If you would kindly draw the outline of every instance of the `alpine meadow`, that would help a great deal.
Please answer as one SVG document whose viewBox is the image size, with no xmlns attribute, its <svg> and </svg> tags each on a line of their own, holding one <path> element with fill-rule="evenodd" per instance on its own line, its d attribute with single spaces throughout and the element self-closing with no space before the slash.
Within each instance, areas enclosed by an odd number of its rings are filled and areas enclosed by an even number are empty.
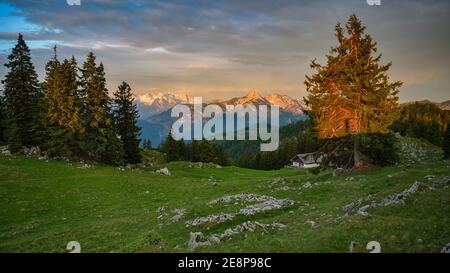
<svg viewBox="0 0 450 273">
<path fill-rule="evenodd" d="M 296 256 L 269 256 L 276 253 L 450 253 L 450 84 L 449 41 L 450 5 L 449 1 L 383 1 L 378 5 L 370 5 L 365 0 L 343 1 L 119 1 L 1 1 L 0 60 L 4 65 L 0 70 L 0 253 L 159 253 L 184 254 L 178 268 L 188 267 L 190 258 L 195 269 L 218 268 L 212 258 L 227 254 L 253 253 L 252 257 L 232 265 L 243 270 L 253 267 L 277 269 L 276 259 L 286 259 L 293 265 Z M 204 264 L 193 253 L 215 253 Z M 156 257 L 154 263 L 164 263 Z"/>
</svg>

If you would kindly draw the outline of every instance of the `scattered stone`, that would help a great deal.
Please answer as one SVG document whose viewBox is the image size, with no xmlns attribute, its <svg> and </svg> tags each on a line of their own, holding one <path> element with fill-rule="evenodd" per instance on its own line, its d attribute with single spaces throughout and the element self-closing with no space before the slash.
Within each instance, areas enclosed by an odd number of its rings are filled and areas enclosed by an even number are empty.
<svg viewBox="0 0 450 273">
<path fill-rule="evenodd" d="M 27 147 L 23 146 L 25 147 L 22 147 L 22 153 L 28 156 L 36 155 L 40 155 L 41 153 L 41 152 L 40 148 L 36 146 Z"/>
<path fill-rule="evenodd" d="M 234 195 L 227 195 L 209 202 L 208 205 L 223 204 L 231 203 L 238 204 L 237 200 L 238 201 L 253 202 L 259 202 L 256 204 L 250 205 L 246 207 L 241 209 L 236 213 L 228 213 L 214 214 L 203 217 L 199 217 L 193 220 L 185 222 L 187 226 L 198 226 L 207 223 L 220 223 L 232 220 L 238 215 L 251 216 L 260 213 L 293 205 L 295 202 L 289 199 L 277 199 L 269 196 L 252 194 L 250 193 L 241 193 Z"/>
<path fill-rule="evenodd" d="M 11 156 L 11 152 L 9 151 L 8 146 L 1 146 L 0 149 L 0 153 L 5 156 Z"/>
<path fill-rule="evenodd" d="M 351 241 L 349 248 L 349 253 L 352 254 L 355 246 L 356 246 L 357 243 L 355 241 Z"/>
<path fill-rule="evenodd" d="M 450 243 L 447 244 L 447 245 L 442 248 L 441 253 L 450 253 Z"/>
<path fill-rule="evenodd" d="M 157 210 L 157 214 L 161 214 L 165 211 L 165 207 L 163 205 L 161 208 L 160 206 Z"/>
<path fill-rule="evenodd" d="M 428 175 L 424 177 L 425 180 L 429 180 L 430 181 L 434 179 L 434 176 L 432 175 Z"/>
<path fill-rule="evenodd" d="M 344 212 L 348 212 L 352 210 L 354 208 L 360 206 L 363 200 L 364 199 L 359 199 L 356 201 L 343 206 L 342 209 Z"/>
<path fill-rule="evenodd" d="M 316 222 L 311 220 L 308 220 L 306 223 L 312 226 L 311 227 L 311 228 L 315 228 Z"/>
<path fill-rule="evenodd" d="M 363 216 L 368 216 L 368 210 L 376 208 L 399 204 L 405 204 L 405 199 L 410 195 L 418 191 L 421 186 L 423 186 L 423 183 L 415 181 L 411 187 L 397 194 L 391 195 L 383 199 L 377 203 L 373 202 L 370 204 L 362 205 L 364 201 L 361 199 L 346 205 L 341 209 L 345 212 L 355 211 L 359 214 Z M 373 201 L 373 195 L 369 195 L 365 200 L 367 202 Z"/>
<path fill-rule="evenodd" d="M 347 181 L 353 181 L 354 179 L 354 177 L 348 177 L 344 180 Z"/>
<path fill-rule="evenodd" d="M 187 227 L 192 226 L 197 226 L 202 225 L 206 223 L 220 223 L 225 222 L 231 220 L 235 217 L 235 214 L 231 213 L 223 213 L 219 214 L 214 214 L 203 217 L 200 217 L 193 220 L 189 221 L 186 222 Z"/>
<path fill-rule="evenodd" d="M 285 179 L 281 177 L 278 177 L 274 179 L 273 184 L 280 184 L 284 185 L 286 182 L 286 180 Z"/>
<path fill-rule="evenodd" d="M 368 201 L 369 202 L 374 200 L 375 195 L 369 194 L 366 199 L 366 201 Z"/>
<path fill-rule="evenodd" d="M 442 152 L 437 151 L 428 145 L 422 142 L 412 141 L 405 138 L 400 142 L 400 157 L 404 164 L 413 164 L 419 162 L 431 162 L 440 160 L 442 157 Z"/>
<path fill-rule="evenodd" d="M 267 211 L 278 209 L 295 204 L 293 203 L 295 202 L 289 199 L 269 199 L 271 200 L 264 201 L 264 202 L 253 205 L 248 206 L 242 209 L 240 209 L 239 214 L 247 216 L 253 215 Z"/>
<path fill-rule="evenodd" d="M 417 192 L 421 188 L 425 188 L 425 184 L 416 180 L 411 187 L 397 194 L 391 195 L 383 199 L 377 203 L 373 202 L 374 196 L 375 195 L 369 195 L 365 200 L 361 199 L 343 206 L 342 209 L 343 212 L 349 212 L 353 211 L 361 215 L 366 216 L 368 215 L 368 210 L 370 209 L 387 206 L 401 204 L 405 204 L 405 200 L 408 196 Z M 435 180 L 429 188 L 432 189 L 447 188 L 450 182 L 450 176 L 446 176 L 441 179 Z M 430 180 L 434 179 L 434 176 L 430 175 L 424 176 L 424 180 Z M 371 204 L 361 205 L 365 202 L 372 202 Z"/>
<path fill-rule="evenodd" d="M 443 177 L 441 180 L 434 181 L 432 184 L 432 188 L 436 189 L 440 188 L 444 188 L 447 187 L 450 182 L 450 177 L 448 176 Z"/>
<path fill-rule="evenodd" d="M 156 171 L 155 173 L 158 174 L 162 175 L 171 176 L 171 173 L 167 167 L 161 169 Z"/>
<path fill-rule="evenodd" d="M 308 182 L 304 184 L 303 187 L 305 189 L 307 189 L 312 188 L 312 184 L 309 182 Z"/>
<path fill-rule="evenodd" d="M 187 210 L 183 208 L 184 209 L 174 209 L 172 212 L 176 214 L 170 218 L 170 222 L 174 223 L 175 222 L 179 221 L 182 217 L 183 218 L 187 211 Z"/>
<path fill-rule="evenodd" d="M 85 164 L 77 168 L 80 169 L 89 169 L 93 167 L 94 166 L 85 163 Z"/>
<path fill-rule="evenodd" d="M 372 205 L 368 205 L 361 207 L 358 211 L 358 213 L 362 215 L 367 215 L 367 211 L 370 209 L 375 208 L 382 207 L 399 204 L 405 204 L 405 199 L 410 195 L 418 191 L 421 186 L 423 186 L 424 185 L 420 182 L 415 181 L 411 187 L 407 189 L 400 193 L 391 195 L 381 200 L 380 202 L 371 204 Z"/>
<path fill-rule="evenodd" d="M 199 247 L 208 246 L 211 244 L 209 241 L 205 240 L 205 238 L 202 232 L 191 232 L 190 235 L 190 239 L 188 243 L 188 251 L 192 252 L 193 251 L 197 248 Z"/>
<path fill-rule="evenodd" d="M 370 207 L 369 205 L 366 205 L 358 209 L 357 213 L 360 215 L 364 216 L 368 216 L 368 214 L 367 210 L 371 208 Z"/>
<path fill-rule="evenodd" d="M 239 194 L 233 195 L 227 195 L 209 202 L 208 205 L 222 204 L 231 203 L 236 201 L 255 202 L 262 202 L 275 199 L 275 198 L 263 195 L 259 195 L 244 192 Z"/>
<path fill-rule="evenodd" d="M 282 229 L 286 227 L 285 225 L 278 223 L 268 224 L 264 224 L 257 222 L 248 221 L 243 223 L 232 228 L 226 229 L 223 233 L 219 234 L 212 234 L 206 238 L 202 232 L 195 232 L 191 233 L 189 242 L 188 243 L 188 249 L 191 253 L 194 250 L 199 247 L 208 246 L 212 244 L 217 244 L 224 240 L 233 236 L 238 235 L 245 232 L 254 232 L 258 230 L 266 231 L 269 229 L 277 230 Z"/>
</svg>

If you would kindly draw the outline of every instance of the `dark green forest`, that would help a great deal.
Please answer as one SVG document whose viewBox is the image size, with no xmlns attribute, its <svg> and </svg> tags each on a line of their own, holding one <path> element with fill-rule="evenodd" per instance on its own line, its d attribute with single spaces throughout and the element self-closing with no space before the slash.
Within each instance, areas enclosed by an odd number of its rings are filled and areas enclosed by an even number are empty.
<svg viewBox="0 0 450 273">
<path fill-rule="evenodd" d="M 400 106 L 400 117 L 391 127 L 392 130 L 406 136 L 425 139 L 438 146 L 442 146 L 444 142 L 444 139 L 447 128 L 450 121 L 450 111 L 441 109 L 440 107 L 433 103 L 425 102 L 416 102 L 414 103 Z"/>
<path fill-rule="evenodd" d="M 110 98 L 106 85 L 105 70 L 103 64 L 98 62 L 95 55 L 91 52 L 83 64 L 79 67 L 75 58 L 59 60 L 55 46 L 54 55 L 48 62 L 45 68 L 46 74 L 43 82 L 39 82 L 35 68 L 32 62 L 30 50 L 20 33 L 16 45 L 12 50 L 5 65 L 8 71 L 2 83 L 4 87 L 3 94 L 0 99 L 1 103 L 0 125 L 1 139 L 8 147 L 12 153 L 20 153 L 24 147 L 38 147 L 41 152 L 56 158 L 86 159 L 116 165 L 140 162 L 139 139 L 139 129 L 136 125 L 138 115 L 130 87 L 127 83 L 123 83 L 114 94 L 114 98 Z"/>
</svg>

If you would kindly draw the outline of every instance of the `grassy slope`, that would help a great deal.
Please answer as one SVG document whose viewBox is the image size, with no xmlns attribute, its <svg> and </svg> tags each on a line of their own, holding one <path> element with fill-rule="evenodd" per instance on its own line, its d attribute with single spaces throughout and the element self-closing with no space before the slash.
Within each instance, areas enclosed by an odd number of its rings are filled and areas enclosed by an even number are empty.
<svg viewBox="0 0 450 273">
<path fill-rule="evenodd" d="M 438 252 L 450 239 L 450 188 L 424 191 L 411 196 L 405 206 L 392 206 L 369 211 L 369 216 L 351 215 L 347 220 L 335 222 L 336 218 L 343 215 L 341 208 L 345 204 L 377 192 L 377 199 L 402 191 L 414 182 L 430 174 L 439 177 L 450 174 L 450 162 L 416 163 L 409 168 L 393 167 L 332 177 L 329 173 L 314 176 L 302 170 L 259 171 L 242 169 L 236 167 L 195 169 L 187 167 L 187 163 L 174 163 L 166 165 L 173 172 L 171 177 L 158 176 L 149 171 L 121 171 L 111 167 L 98 165 L 90 169 L 80 169 L 81 164 L 56 161 L 47 162 L 21 156 L 7 157 L 0 155 L 0 252 L 65 252 L 67 241 L 80 241 L 83 252 L 186 251 L 190 231 L 201 231 L 206 234 L 219 232 L 247 220 L 254 220 L 265 223 L 279 222 L 288 225 L 285 229 L 278 231 L 247 233 L 210 247 L 198 249 L 198 251 L 239 252 L 347 252 L 350 241 L 358 241 L 359 251 L 365 251 L 365 244 L 370 241 L 380 241 L 383 252 Z M 231 222 L 213 225 L 208 228 L 186 228 L 184 221 L 222 211 L 234 211 L 243 205 L 232 205 L 228 207 L 208 207 L 206 203 L 225 194 L 236 194 L 244 191 L 295 200 L 296 204 L 291 207 L 249 217 L 240 217 Z M 162 206 L 170 209 L 185 208 L 189 211 L 181 221 L 172 224 L 165 219 L 157 219 L 157 209 Z M 290 191 L 280 190 L 283 185 L 271 185 L 276 177 L 285 177 Z M 318 183 L 316 187 L 303 190 L 302 185 L 307 182 Z M 219 181 L 216 187 L 208 180 L 211 175 Z M 309 219 L 318 223 L 315 229 L 306 223 Z M 348 176 L 354 177 L 353 181 L 345 181 Z"/>
</svg>

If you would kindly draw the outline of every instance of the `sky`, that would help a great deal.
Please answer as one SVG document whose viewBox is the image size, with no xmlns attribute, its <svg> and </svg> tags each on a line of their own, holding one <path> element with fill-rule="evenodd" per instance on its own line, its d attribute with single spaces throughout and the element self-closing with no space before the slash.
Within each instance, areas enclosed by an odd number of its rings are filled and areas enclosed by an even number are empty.
<svg viewBox="0 0 450 273">
<path fill-rule="evenodd" d="M 169 1 L 107 0 L 81 0 L 81 5 L 68 5 L 67 0 L 33 0 L 13 1 L 0 0 L 0 64 L 6 63 L 7 57 L 16 41 L 18 32 L 22 33 L 31 49 L 33 61 L 41 80 L 44 75 L 44 65 L 52 55 L 52 47 L 57 44 L 59 58 L 66 58 L 74 55 L 81 64 L 89 51 L 93 51 L 106 68 L 109 91 L 113 92 L 121 81 L 127 81 L 137 95 L 152 92 L 185 91 L 196 96 L 203 96 L 206 100 L 241 96 L 255 89 L 263 94 L 278 93 L 300 98 L 306 95 L 304 76 L 312 73 L 309 67 L 310 61 L 315 58 L 322 63 L 330 48 L 336 45 L 334 26 L 338 21 L 344 23 L 350 15 L 355 13 L 367 27 L 367 31 L 378 43 L 378 49 L 383 55 L 382 61 L 394 63 L 389 73 L 392 79 L 405 82 L 399 94 L 401 102 L 426 99 L 438 102 L 450 100 L 450 0 L 382 0 L 380 6 L 369 6 L 366 0 L 313 0 L 309 1 L 293 0 L 191 0 Z M 0 79 L 4 78 L 7 68 L 0 66 Z"/>
</svg>

